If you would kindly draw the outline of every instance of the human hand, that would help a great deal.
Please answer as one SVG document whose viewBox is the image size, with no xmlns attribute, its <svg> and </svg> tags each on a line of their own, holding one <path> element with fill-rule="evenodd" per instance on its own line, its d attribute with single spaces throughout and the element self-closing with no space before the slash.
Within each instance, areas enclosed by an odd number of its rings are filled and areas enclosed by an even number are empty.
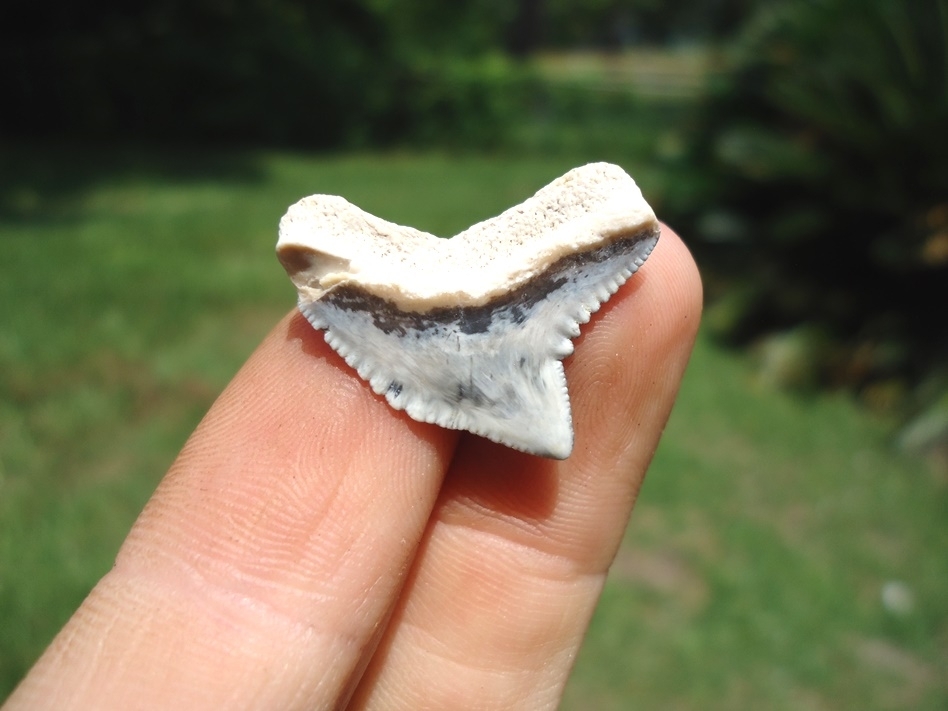
<svg viewBox="0 0 948 711">
<path fill-rule="evenodd" d="M 586 325 L 566 366 L 577 433 L 572 457 L 562 462 L 534 458 L 474 436 L 415 422 L 371 392 L 296 311 L 272 330 L 199 425 L 133 527 L 110 572 L 101 580 L 8 701 L 7 708 L 185 709 L 556 708 L 679 385 L 699 322 L 701 289 L 694 263 L 678 237 L 666 229 L 647 263 Z"/>
</svg>

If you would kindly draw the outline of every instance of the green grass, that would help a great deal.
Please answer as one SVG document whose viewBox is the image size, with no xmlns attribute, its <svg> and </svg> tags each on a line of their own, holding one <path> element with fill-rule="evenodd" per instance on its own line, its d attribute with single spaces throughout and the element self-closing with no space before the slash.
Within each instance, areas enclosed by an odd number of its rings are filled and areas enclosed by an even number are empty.
<svg viewBox="0 0 948 711">
<path fill-rule="evenodd" d="M 939 709 L 948 701 L 948 569 L 945 483 L 919 464 L 894 454 L 887 445 L 887 431 L 842 397 L 824 396 L 801 399 L 757 385 L 748 362 L 717 350 L 702 338 L 698 344 L 677 405 L 642 492 L 569 691 L 567 708 L 798 709 Z M 911 604 L 883 603 L 882 592 L 910 592 Z"/>
<path fill-rule="evenodd" d="M 294 293 L 273 256 L 276 223 L 289 203 L 311 192 L 335 192 L 384 217 L 447 235 L 509 206 L 579 161 L 565 157 L 517 158 L 426 155 L 294 156 L 279 154 L 46 149 L 5 151 L 0 189 L 0 699 L 6 695 L 113 560 L 124 534 L 198 419 L 266 331 L 294 302 Z M 948 527 L 945 485 L 920 464 L 891 452 L 885 428 L 837 396 L 796 398 L 759 387 L 748 362 L 700 340 L 675 412 L 644 489 L 563 703 L 566 709 L 944 709 L 948 699 Z M 885 586 L 911 595 L 910 605 L 883 605 Z M 647 192 L 662 176 L 636 168 Z"/>
</svg>

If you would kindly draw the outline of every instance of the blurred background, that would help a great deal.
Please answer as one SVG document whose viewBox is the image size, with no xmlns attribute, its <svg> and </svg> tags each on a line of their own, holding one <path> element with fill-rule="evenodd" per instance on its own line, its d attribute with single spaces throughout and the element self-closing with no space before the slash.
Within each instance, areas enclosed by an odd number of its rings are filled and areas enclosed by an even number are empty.
<svg viewBox="0 0 948 711">
<path fill-rule="evenodd" d="M 565 709 L 945 709 L 948 704 L 948 72 L 948 0 L 471 0 L 453 3 L 424 0 L 216 0 L 71 3 L 56 1 L 0 6 L 0 591 L 0 700 L 6 696 L 104 571 L 144 502 L 200 417 L 262 336 L 294 303 L 295 293 L 273 256 L 277 222 L 289 203 L 317 191 L 343 195 L 369 212 L 446 236 L 517 203 L 571 167 L 598 159 L 618 163 L 635 177 L 658 214 L 685 238 L 702 268 L 708 307 L 693 361 L 565 697 Z"/>
</svg>

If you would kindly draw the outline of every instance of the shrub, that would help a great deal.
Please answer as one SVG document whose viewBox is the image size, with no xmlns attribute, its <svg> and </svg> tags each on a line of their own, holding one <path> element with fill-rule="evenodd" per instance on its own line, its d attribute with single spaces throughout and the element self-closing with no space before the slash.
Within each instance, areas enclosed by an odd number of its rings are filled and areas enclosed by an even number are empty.
<svg viewBox="0 0 948 711">
<path fill-rule="evenodd" d="M 470 57 L 429 55 L 418 57 L 400 77 L 388 115 L 382 140 L 401 140 L 424 145 L 437 145 L 467 148 L 493 148 L 510 144 L 513 139 L 511 134 L 529 110 L 534 96 L 539 90 L 538 82 L 529 70 L 500 54 L 489 53 Z"/>
<path fill-rule="evenodd" d="M 821 383 L 856 387 L 869 399 L 914 388 L 914 406 L 936 401 L 948 378 L 948 139 L 948 4 L 943 0 L 785 0 L 764 4 L 743 33 L 731 57 L 731 70 L 708 98 L 700 126 L 684 164 L 683 189 L 668 197 L 709 276 L 710 297 L 721 296 L 708 314 L 719 335 L 737 343 L 808 324 L 833 346 L 820 348 L 814 366 Z M 906 403 L 901 397 L 883 397 L 880 401 Z"/>
<path fill-rule="evenodd" d="M 3 135 L 150 142 L 191 142 L 227 145 L 246 143 L 324 148 L 340 148 L 430 137 L 492 143 L 515 103 L 521 78 L 511 63 L 490 54 L 485 39 L 506 14 L 485 15 L 480 4 L 472 9 L 459 4 L 427 3 L 406 8 L 400 4 L 370 0 L 327 0 L 315 4 L 299 0 L 196 0 L 188 3 L 154 0 L 131 4 L 107 0 L 89 6 L 56 0 L 50 5 L 15 3 L 0 10 L 0 59 L 5 71 L 0 83 L 6 102 L 0 125 Z"/>
</svg>

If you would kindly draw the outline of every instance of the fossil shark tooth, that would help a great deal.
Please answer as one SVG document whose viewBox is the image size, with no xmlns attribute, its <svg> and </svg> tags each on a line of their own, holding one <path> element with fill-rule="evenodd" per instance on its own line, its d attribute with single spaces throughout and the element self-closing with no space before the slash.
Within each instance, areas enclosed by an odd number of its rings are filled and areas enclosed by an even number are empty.
<svg viewBox="0 0 948 711">
<path fill-rule="evenodd" d="M 299 309 L 314 327 L 323 331 L 326 342 L 381 396 L 416 420 L 468 431 L 531 454 L 563 459 L 572 452 L 574 435 L 562 358 L 571 354 L 579 328 L 643 264 L 659 238 L 659 223 L 633 180 L 620 167 L 600 162 L 571 170 L 524 202 L 447 240 L 372 216 L 338 196 L 314 195 L 293 204 L 280 222 L 277 255 L 297 289 Z"/>
</svg>

